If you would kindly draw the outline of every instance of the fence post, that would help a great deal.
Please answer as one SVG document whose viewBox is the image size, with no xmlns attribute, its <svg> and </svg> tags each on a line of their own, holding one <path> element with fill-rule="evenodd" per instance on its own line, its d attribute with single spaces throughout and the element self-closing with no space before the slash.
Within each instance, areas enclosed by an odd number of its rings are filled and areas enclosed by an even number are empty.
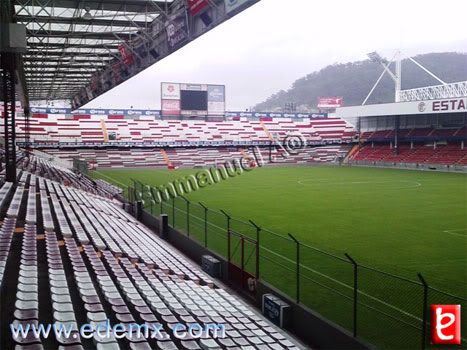
<svg viewBox="0 0 467 350">
<path fill-rule="evenodd" d="M 154 208 L 154 216 L 158 215 L 157 210 L 157 204 L 155 200 L 153 198 L 152 200 Z M 160 212 L 159 214 L 161 214 Z"/>
<path fill-rule="evenodd" d="M 231 246 L 230 237 L 230 224 L 231 216 L 224 211 L 225 210 L 220 210 L 220 212 L 226 216 L 227 222 L 227 230 L 226 228 L 227 236 L 227 254 L 228 262 L 230 263 Z"/>
<path fill-rule="evenodd" d="M 190 201 L 183 196 L 180 197 L 185 200 L 187 208 L 186 206 L 186 210 L 187 215 L 186 220 L 186 225 L 187 234 L 188 238 L 190 235 L 189 214 L 190 205 Z"/>
<path fill-rule="evenodd" d="M 172 197 L 172 226 L 175 230 L 175 197 Z"/>
<path fill-rule="evenodd" d="M 204 209 L 204 246 L 206 249 L 207 245 L 207 216 L 208 208 L 205 206 L 200 202 L 198 202 L 200 206 Z"/>
<path fill-rule="evenodd" d="M 190 236 L 190 202 L 188 199 L 186 203 L 187 205 L 187 235 Z"/>
<path fill-rule="evenodd" d="M 245 272 L 244 252 L 244 243 L 245 239 L 243 235 L 241 237 L 241 284 L 242 288 L 244 288 Z"/>
<path fill-rule="evenodd" d="M 421 274 L 422 273 L 418 273 L 417 275 L 423 285 L 423 294 L 424 292 L 423 299 L 423 311 L 422 316 L 423 314 L 422 325 L 422 335 L 421 348 L 422 350 L 426 348 L 426 338 L 427 318 L 428 297 L 428 285 L 427 283 Z"/>
<path fill-rule="evenodd" d="M 358 265 L 357 263 L 349 254 L 345 253 L 345 255 L 353 265 L 354 276 L 353 277 L 354 280 L 353 293 L 353 336 L 357 338 L 357 319 L 358 297 Z"/>
<path fill-rule="evenodd" d="M 129 179 L 133 182 L 133 198 L 128 198 L 131 199 L 132 199 L 133 202 L 136 201 L 136 195 L 137 191 L 136 186 L 136 180 L 132 178 Z"/>
<path fill-rule="evenodd" d="M 297 305 L 300 301 L 300 243 L 293 235 L 289 233 L 289 237 L 296 243 L 296 299 Z"/>
<path fill-rule="evenodd" d="M 142 183 L 139 181 L 135 179 L 131 178 L 132 182 L 133 180 L 135 192 L 134 195 L 134 200 L 136 201 L 138 200 L 137 196 L 138 190 L 137 183 L 142 188 Z M 141 190 L 141 196 L 142 194 L 142 189 Z M 141 198 L 139 199 L 142 199 L 142 195 Z"/>
<path fill-rule="evenodd" d="M 256 280 L 259 280 L 260 274 L 260 235 L 261 227 L 260 227 L 257 225 L 251 220 L 248 221 L 255 227 L 256 231 L 256 268 L 255 275 Z"/>
</svg>

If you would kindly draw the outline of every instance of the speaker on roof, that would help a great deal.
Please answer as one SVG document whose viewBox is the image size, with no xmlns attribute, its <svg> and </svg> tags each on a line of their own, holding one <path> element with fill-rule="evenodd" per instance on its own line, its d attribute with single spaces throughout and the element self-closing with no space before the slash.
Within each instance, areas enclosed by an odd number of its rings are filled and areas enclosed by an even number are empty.
<svg viewBox="0 0 467 350">
<path fill-rule="evenodd" d="M 139 46 L 135 49 L 135 50 L 137 54 L 143 58 L 147 57 L 148 53 L 144 44 Z"/>
<path fill-rule="evenodd" d="M 200 15 L 200 17 L 201 19 L 205 25 L 206 26 L 208 27 L 213 21 L 211 17 L 209 16 L 208 12 L 205 12 Z"/>
<path fill-rule="evenodd" d="M 158 59 L 160 56 L 160 55 L 156 50 L 155 48 L 151 48 L 153 49 L 149 50 L 149 52 L 154 59 Z"/>
<path fill-rule="evenodd" d="M 138 57 L 136 57 L 136 67 L 141 68 L 142 66 L 142 60 Z"/>
</svg>

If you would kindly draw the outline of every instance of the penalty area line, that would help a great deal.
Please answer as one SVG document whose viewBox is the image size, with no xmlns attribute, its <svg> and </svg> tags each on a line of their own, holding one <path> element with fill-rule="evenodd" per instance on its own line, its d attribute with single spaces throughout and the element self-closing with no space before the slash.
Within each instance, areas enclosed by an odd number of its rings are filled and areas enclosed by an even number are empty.
<svg viewBox="0 0 467 350">
<path fill-rule="evenodd" d="M 465 237 L 463 238 L 467 237 L 467 234 L 460 232 L 467 232 L 467 229 L 465 228 L 461 229 L 455 229 L 445 230 L 441 232 L 456 236 Z"/>
</svg>

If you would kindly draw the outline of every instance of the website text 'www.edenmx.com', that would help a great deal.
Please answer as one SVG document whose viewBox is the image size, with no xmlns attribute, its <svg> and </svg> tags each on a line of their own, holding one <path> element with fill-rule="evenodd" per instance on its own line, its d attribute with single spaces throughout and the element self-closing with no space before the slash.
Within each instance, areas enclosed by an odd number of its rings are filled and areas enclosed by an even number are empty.
<svg viewBox="0 0 467 350">
<path fill-rule="evenodd" d="M 15 340 L 19 338 L 25 338 L 29 335 L 37 339 L 46 339 L 51 336 L 58 338 L 77 338 L 79 333 L 80 338 L 90 339 L 96 336 L 103 339 L 108 338 L 123 339 L 121 338 L 136 339 L 144 338 L 161 340 L 170 338 L 170 335 L 165 331 L 160 323 L 142 324 L 130 323 L 132 324 L 117 324 L 111 325 L 110 319 L 103 322 L 82 324 L 79 329 L 75 323 L 71 323 L 37 324 L 33 323 L 19 324 L 10 324 L 10 329 L 12 336 Z M 204 324 L 194 323 L 186 324 L 178 323 L 170 330 L 175 338 L 180 339 L 191 338 L 189 339 L 208 338 L 225 338 L 225 328 L 223 324 Z"/>
</svg>

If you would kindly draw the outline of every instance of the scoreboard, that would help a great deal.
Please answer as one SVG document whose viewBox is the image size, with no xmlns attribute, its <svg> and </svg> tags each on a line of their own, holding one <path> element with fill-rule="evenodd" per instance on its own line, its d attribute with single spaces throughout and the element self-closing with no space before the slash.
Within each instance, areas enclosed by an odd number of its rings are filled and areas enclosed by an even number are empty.
<svg viewBox="0 0 467 350">
<path fill-rule="evenodd" d="M 161 85 L 161 112 L 162 116 L 185 116 L 189 117 L 204 116 L 221 116 L 225 115 L 225 85 L 178 83 L 162 82 Z"/>
</svg>

